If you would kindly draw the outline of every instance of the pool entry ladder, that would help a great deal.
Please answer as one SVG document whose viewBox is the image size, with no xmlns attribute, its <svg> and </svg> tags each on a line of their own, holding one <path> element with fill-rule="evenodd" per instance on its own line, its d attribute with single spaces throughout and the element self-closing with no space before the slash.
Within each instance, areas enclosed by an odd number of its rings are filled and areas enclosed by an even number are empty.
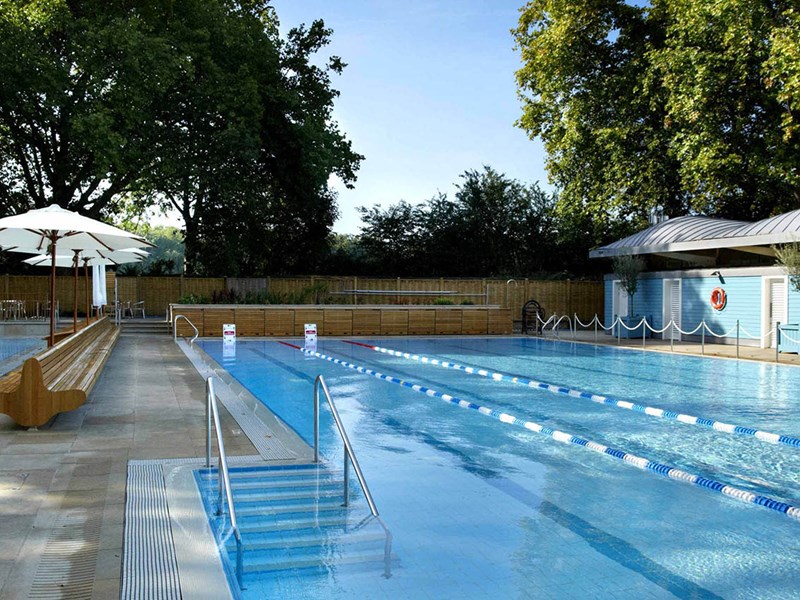
<svg viewBox="0 0 800 600">
<path fill-rule="evenodd" d="M 206 460 L 207 470 L 198 477 L 226 567 L 241 589 L 245 589 L 244 575 L 306 569 L 322 573 L 330 569 L 362 569 L 371 563 L 382 564 L 382 577 L 391 578 L 392 552 L 392 534 L 380 517 L 360 466 L 324 379 L 318 376 L 314 388 L 314 463 L 302 465 L 240 467 L 228 468 L 221 433 L 212 376 L 207 381 L 209 415 Z M 341 472 L 321 462 L 319 448 L 319 410 L 320 390 L 325 396 L 344 446 L 344 466 Z M 220 449 L 219 466 L 215 473 L 211 466 L 211 418 L 217 428 L 217 441 Z M 351 485 L 349 471 L 351 464 L 367 505 L 351 502 Z M 358 517 L 356 512 L 368 507 L 369 515 Z"/>
</svg>

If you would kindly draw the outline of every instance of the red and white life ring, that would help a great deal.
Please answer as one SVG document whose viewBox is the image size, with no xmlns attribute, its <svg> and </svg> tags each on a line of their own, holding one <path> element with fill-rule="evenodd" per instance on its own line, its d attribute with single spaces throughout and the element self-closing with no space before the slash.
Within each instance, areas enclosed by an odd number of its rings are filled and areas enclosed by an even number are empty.
<svg viewBox="0 0 800 600">
<path fill-rule="evenodd" d="M 712 308 L 718 311 L 722 310 L 725 307 L 727 300 L 726 292 L 721 287 L 716 287 L 711 291 L 710 301 Z"/>
</svg>

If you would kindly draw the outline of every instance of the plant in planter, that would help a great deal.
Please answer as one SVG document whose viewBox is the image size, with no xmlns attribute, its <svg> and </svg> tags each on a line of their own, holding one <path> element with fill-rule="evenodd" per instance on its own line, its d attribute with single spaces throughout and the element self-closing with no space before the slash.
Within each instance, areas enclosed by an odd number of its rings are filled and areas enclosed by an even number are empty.
<svg viewBox="0 0 800 600">
<path fill-rule="evenodd" d="M 619 256 L 613 258 L 613 271 L 616 277 L 620 280 L 620 284 L 628 296 L 628 316 L 623 319 L 627 325 L 633 323 L 637 323 L 642 319 L 634 317 L 634 296 L 638 288 L 639 276 L 644 269 L 645 264 L 643 259 L 639 257 L 629 256 Z"/>
<path fill-rule="evenodd" d="M 795 242 L 778 247 L 773 246 L 777 259 L 777 264 L 784 267 L 787 272 L 790 282 L 796 291 L 800 291 L 800 244 Z"/>
</svg>

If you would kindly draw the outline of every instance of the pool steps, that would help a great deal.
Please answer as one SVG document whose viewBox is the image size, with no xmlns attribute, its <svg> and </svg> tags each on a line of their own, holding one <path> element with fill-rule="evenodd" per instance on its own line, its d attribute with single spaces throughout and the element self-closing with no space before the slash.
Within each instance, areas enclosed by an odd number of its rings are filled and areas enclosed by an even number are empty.
<svg viewBox="0 0 800 600">
<path fill-rule="evenodd" d="M 349 507 L 342 506 L 342 476 L 340 472 L 317 465 L 297 465 L 290 468 L 231 469 L 231 481 L 244 551 L 244 570 L 246 574 L 302 569 L 326 570 L 346 568 L 376 568 L 383 572 L 388 571 L 384 530 L 370 514 L 365 502 L 355 489 L 351 490 L 351 503 Z M 217 486 L 216 469 L 198 476 L 207 496 L 215 497 Z M 223 543 L 229 563 L 235 563 L 236 548 L 231 538 Z M 211 517 L 213 524 L 226 518 Z"/>
</svg>

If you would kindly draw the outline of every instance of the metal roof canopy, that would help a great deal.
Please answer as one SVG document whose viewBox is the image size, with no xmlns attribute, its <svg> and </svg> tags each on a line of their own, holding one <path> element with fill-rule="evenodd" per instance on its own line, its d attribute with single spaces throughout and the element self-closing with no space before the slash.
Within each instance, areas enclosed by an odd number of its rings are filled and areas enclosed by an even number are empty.
<svg viewBox="0 0 800 600">
<path fill-rule="evenodd" d="M 685 216 L 667 220 L 637 233 L 589 252 L 590 258 L 605 258 L 624 255 L 655 254 L 667 254 L 719 249 L 725 248 L 747 252 L 773 255 L 771 249 L 762 247 L 800 241 L 800 209 L 751 223 L 700 216 Z"/>
</svg>

